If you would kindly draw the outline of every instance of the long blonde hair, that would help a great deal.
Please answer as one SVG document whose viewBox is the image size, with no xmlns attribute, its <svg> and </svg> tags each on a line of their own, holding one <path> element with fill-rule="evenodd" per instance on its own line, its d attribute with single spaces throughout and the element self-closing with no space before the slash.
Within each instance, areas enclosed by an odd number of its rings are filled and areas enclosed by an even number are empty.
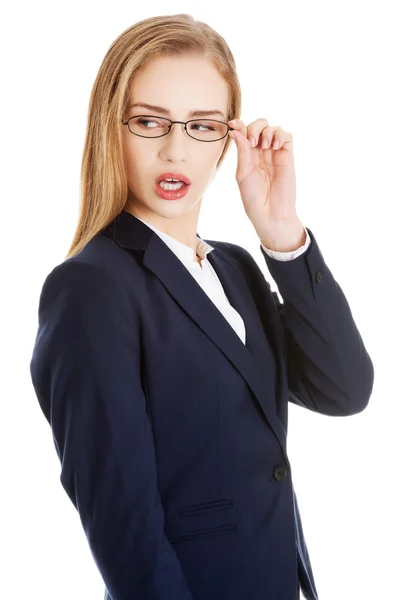
<svg viewBox="0 0 400 600">
<path fill-rule="evenodd" d="M 89 103 L 85 141 L 81 165 L 80 190 L 80 214 L 75 234 L 66 259 L 78 254 L 90 240 L 122 211 L 127 201 L 129 193 L 124 165 L 121 120 L 128 104 L 130 86 L 135 75 L 147 65 L 150 60 L 162 56 L 174 56 L 187 54 L 200 55 L 209 60 L 227 82 L 230 94 L 227 120 L 240 117 L 241 107 L 241 91 L 234 58 L 224 38 L 204 22 L 197 21 L 189 14 L 178 14 L 152 17 L 136 23 L 127 29 L 112 43 L 103 60 L 93 86 Z M 216 168 L 219 169 L 232 140 L 228 138 Z"/>
</svg>

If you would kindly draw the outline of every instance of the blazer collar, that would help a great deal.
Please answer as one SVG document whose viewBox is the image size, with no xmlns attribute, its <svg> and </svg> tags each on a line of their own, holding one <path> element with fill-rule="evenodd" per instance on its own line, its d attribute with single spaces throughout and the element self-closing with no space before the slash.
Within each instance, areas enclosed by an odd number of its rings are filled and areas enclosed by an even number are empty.
<svg viewBox="0 0 400 600">
<path fill-rule="evenodd" d="M 218 248 L 218 242 L 205 240 L 213 246 L 213 251 L 208 253 L 207 257 L 218 276 L 231 305 L 235 308 L 244 320 L 246 331 L 246 344 L 244 344 L 231 326 L 178 258 L 156 233 L 139 219 L 126 211 L 122 211 L 100 234 L 106 235 L 127 251 L 143 251 L 143 265 L 159 279 L 174 298 L 241 374 L 251 389 L 281 446 L 286 460 L 286 433 L 276 411 L 275 401 L 268 398 L 260 374 L 262 370 L 259 360 L 261 353 L 261 337 L 264 333 L 263 326 L 253 298 L 239 266 L 238 260 L 230 255 L 229 247 Z M 282 331 L 278 325 L 279 317 L 272 294 L 268 294 L 264 303 L 269 310 L 268 333 L 279 369 L 284 369 L 282 350 L 284 343 Z"/>
<path fill-rule="evenodd" d="M 178 258 L 187 263 L 195 260 L 196 253 L 202 259 L 214 249 L 211 245 L 206 243 L 197 233 L 196 236 L 196 246 L 195 250 L 187 245 L 156 228 L 154 225 L 150 224 L 136 216 L 135 217 L 146 224 L 151 229 L 156 232 L 159 237 L 171 248 Z"/>
</svg>

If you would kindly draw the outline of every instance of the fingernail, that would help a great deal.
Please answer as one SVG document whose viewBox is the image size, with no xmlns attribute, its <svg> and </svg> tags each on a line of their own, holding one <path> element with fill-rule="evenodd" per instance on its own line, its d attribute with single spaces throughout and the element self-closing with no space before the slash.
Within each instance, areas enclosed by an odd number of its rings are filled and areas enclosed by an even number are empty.
<svg viewBox="0 0 400 600">
<path fill-rule="evenodd" d="M 279 140 L 275 140 L 273 147 L 275 149 L 277 149 L 279 146 Z"/>
<path fill-rule="evenodd" d="M 249 137 L 250 146 L 253 147 L 256 145 L 256 142 L 254 137 L 252 136 Z"/>
<path fill-rule="evenodd" d="M 268 139 L 264 139 L 262 143 L 262 148 L 268 148 L 270 144 L 269 140 Z"/>
</svg>

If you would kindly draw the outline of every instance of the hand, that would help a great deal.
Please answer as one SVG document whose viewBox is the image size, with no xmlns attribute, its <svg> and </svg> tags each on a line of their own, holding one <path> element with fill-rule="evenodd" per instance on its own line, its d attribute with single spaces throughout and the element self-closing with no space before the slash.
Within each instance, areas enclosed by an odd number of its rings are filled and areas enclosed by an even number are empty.
<svg viewBox="0 0 400 600">
<path fill-rule="evenodd" d="M 276 243 L 283 239 L 285 232 L 297 230 L 297 235 L 302 227 L 301 223 L 296 212 L 296 183 L 294 163 L 292 135 L 282 130 L 282 128 L 269 126 L 267 119 L 260 118 L 246 126 L 240 119 L 230 121 L 228 125 L 235 130 L 228 133 L 235 140 L 238 153 L 238 161 L 236 173 L 236 178 L 246 214 L 252 223 L 260 239 L 265 241 L 272 240 Z M 255 140 L 255 146 L 251 147 L 249 139 L 252 135 Z M 279 148 L 274 150 L 273 145 L 275 141 L 279 141 Z M 269 148 L 263 148 L 264 141 L 269 143 Z"/>
</svg>

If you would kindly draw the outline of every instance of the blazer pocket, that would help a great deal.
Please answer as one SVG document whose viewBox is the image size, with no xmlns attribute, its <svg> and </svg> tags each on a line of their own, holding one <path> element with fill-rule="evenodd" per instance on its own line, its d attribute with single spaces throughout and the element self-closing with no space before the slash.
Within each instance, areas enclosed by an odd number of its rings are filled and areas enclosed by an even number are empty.
<svg viewBox="0 0 400 600">
<path fill-rule="evenodd" d="M 178 516 L 184 531 L 180 532 L 172 531 L 167 536 L 170 542 L 173 543 L 190 540 L 230 534 L 237 532 L 237 526 L 234 521 L 233 508 L 233 501 L 230 499 L 218 499 L 218 500 L 185 506 L 178 508 Z M 223 511 L 233 511 L 227 514 Z"/>
<path fill-rule="evenodd" d="M 237 528 L 236 524 L 226 524 L 224 525 L 198 530 L 194 530 L 178 536 L 167 536 L 170 543 L 176 543 L 195 539 L 212 537 L 213 536 L 217 536 L 235 533 L 237 532 Z"/>
<path fill-rule="evenodd" d="M 187 517 L 210 513 L 223 510 L 228 510 L 233 508 L 233 501 L 229 499 L 221 499 L 219 500 L 187 506 L 178 508 L 178 516 L 182 518 Z"/>
</svg>

